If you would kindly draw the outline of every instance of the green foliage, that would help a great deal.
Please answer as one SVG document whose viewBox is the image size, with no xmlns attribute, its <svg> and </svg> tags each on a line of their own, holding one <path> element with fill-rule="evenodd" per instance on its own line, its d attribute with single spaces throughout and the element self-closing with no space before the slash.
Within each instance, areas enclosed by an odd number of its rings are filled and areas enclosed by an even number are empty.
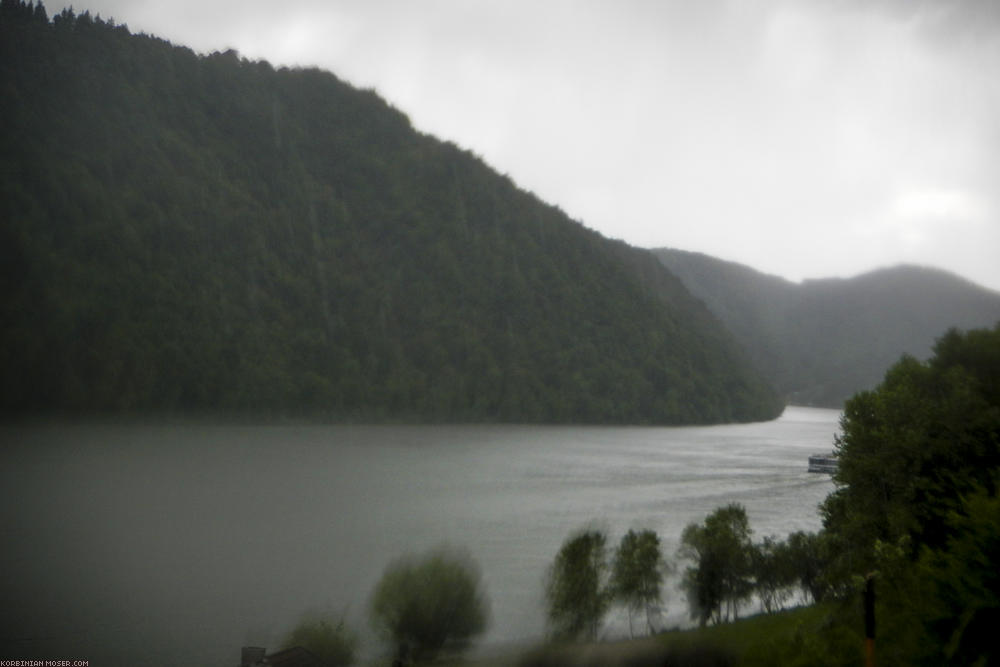
<svg viewBox="0 0 1000 667">
<path fill-rule="evenodd" d="M 935 345 L 935 355 L 926 364 L 906 357 L 890 369 L 881 386 L 856 396 L 846 405 L 838 447 L 840 466 L 835 478 L 838 488 L 822 505 L 825 527 L 821 542 L 830 556 L 825 576 L 831 590 L 848 599 L 856 596 L 863 577 L 874 572 L 877 595 L 876 615 L 882 639 L 876 643 L 880 661 L 890 664 L 939 665 L 991 664 L 996 659 L 993 634 L 1000 618 L 1000 590 L 996 567 L 1000 554 L 1000 391 L 1000 328 L 988 330 L 950 331 Z"/>
<path fill-rule="evenodd" d="M 466 552 L 442 548 L 421 557 L 407 557 L 398 560 L 388 566 L 373 592 L 370 604 L 371 622 L 376 631 L 392 643 L 398 659 L 420 661 L 431 660 L 443 652 L 459 651 L 467 647 L 471 640 L 486 629 L 489 616 L 489 602 L 481 581 L 478 567 Z"/>
<path fill-rule="evenodd" d="M 863 627 L 856 609 L 852 614 L 836 604 L 822 603 L 769 614 L 761 614 L 729 623 L 684 630 L 667 631 L 652 638 L 623 642 L 607 642 L 595 644 L 550 644 L 530 651 L 517 663 L 523 667 L 557 667 L 595 665 L 660 665 L 682 667 L 854 667 L 863 663 Z M 910 663 L 884 661 L 877 664 L 895 665 Z"/>
<path fill-rule="evenodd" d="M 682 534 L 679 555 L 691 561 L 692 565 L 685 570 L 682 586 L 687 596 L 691 617 L 704 626 L 710 619 L 718 623 L 738 616 L 739 605 L 747 600 L 753 593 L 752 568 L 753 547 L 748 519 L 744 506 L 734 503 L 717 509 L 706 518 L 703 524 L 688 524 Z"/>
<path fill-rule="evenodd" d="M 948 521 L 952 536 L 943 550 L 923 552 L 919 565 L 918 576 L 931 583 L 933 603 L 924 624 L 940 638 L 948 664 L 965 665 L 996 664 L 1000 657 L 1000 651 L 995 634 L 1000 623 L 1000 494 L 980 490 L 965 498 L 960 511 L 951 514 Z"/>
<path fill-rule="evenodd" d="M 862 574 L 873 567 L 873 546 L 877 540 L 890 543 L 909 538 L 914 555 L 923 547 L 942 548 L 953 531 L 948 525 L 949 514 L 959 508 L 962 495 L 980 487 L 994 489 L 994 478 L 1000 467 L 1000 392 L 996 391 L 1000 370 L 996 359 L 1000 344 L 1000 327 L 964 334 L 951 330 L 935 347 L 936 355 L 926 364 L 906 357 L 889 370 L 882 384 L 874 391 L 860 393 L 847 403 L 842 421 L 842 435 L 836 440 L 840 464 L 835 479 L 837 489 L 822 506 L 827 533 L 835 540 L 839 566 L 845 573 Z"/>
<path fill-rule="evenodd" d="M 772 613 L 780 609 L 792 594 L 792 587 L 797 578 L 792 559 L 792 554 L 787 544 L 772 537 L 765 537 L 762 542 L 754 546 L 751 556 L 751 567 L 755 591 L 766 613 Z"/>
<path fill-rule="evenodd" d="M 829 540 L 825 534 L 798 531 L 789 535 L 784 541 L 770 536 L 754 546 L 752 554 L 752 574 L 754 589 L 765 611 L 771 613 L 780 609 L 795 595 L 796 589 L 816 603 L 828 598 L 831 585 L 827 578 L 827 568 L 830 561 Z"/>
<path fill-rule="evenodd" d="M 770 667 L 774 666 L 815 667 L 838 666 L 853 667 L 862 663 L 862 635 L 853 625 L 854 617 L 846 618 L 839 607 L 828 604 L 819 604 L 770 614 L 762 614 L 730 623 L 683 631 L 669 632 L 659 636 L 673 660 L 641 664 L 693 665 L 740 665 L 746 667 Z"/>
<path fill-rule="evenodd" d="M 0 412 L 203 413 L 372 420 L 673 423 L 761 420 L 777 416 L 782 406 L 712 315 L 647 253 L 603 238 L 499 175 L 469 152 L 414 131 L 406 117 L 377 96 L 315 69 L 276 69 L 229 52 L 201 56 L 102 19 L 66 10 L 49 22 L 32 5 L 5 0 L 0 15 L 0 174 L 0 320 Z"/>
<path fill-rule="evenodd" d="M 831 558 L 829 551 L 829 541 L 823 533 L 807 533 L 798 531 L 789 535 L 785 543 L 786 552 L 790 574 L 803 592 L 809 596 L 815 602 L 823 601 L 827 597 L 828 583 L 824 577 L 827 566 Z"/>
<path fill-rule="evenodd" d="M 282 648 L 288 648 L 300 646 L 308 650 L 329 667 L 338 667 L 353 664 L 358 645 L 358 637 L 346 627 L 343 619 L 335 621 L 331 618 L 306 616 L 289 634 L 284 641 Z"/>
<path fill-rule="evenodd" d="M 1000 578 L 996 565 L 1000 558 L 1000 496 L 980 489 L 963 498 L 960 509 L 950 515 L 948 523 L 952 535 L 942 549 L 923 548 L 915 563 L 911 555 L 909 540 L 904 538 L 899 544 L 876 543 L 877 576 L 879 635 L 888 639 L 879 646 L 880 658 L 887 662 L 921 665 L 965 665 L 994 664 L 998 657 L 995 634 L 1000 618 Z"/>
<path fill-rule="evenodd" d="M 647 628 L 650 634 L 654 633 L 653 615 L 660 612 L 659 606 L 662 600 L 662 585 L 667 566 L 664 560 L 658 535 L 653 531 L 647 529 L 640 532 L 630 531 L 623 537 L 614 555 L 611 572 L 610 587 L 613 598 L 625 604 L 628 610 L 630 635 L 632 634 L 632 616 L 634 612 L 645 611 Z"/>
<path fill-rule="evenodd" d="M 606 534 L 597 530 L 587 530 L 570 537 L 561 547 L 549 572 L 545 592 L 548 608 L 548 617 L 551 634 L 558 639 L 596 639 L 601 622 L 610 602 L 607 586 L 607 573 Z"/>
</svg>

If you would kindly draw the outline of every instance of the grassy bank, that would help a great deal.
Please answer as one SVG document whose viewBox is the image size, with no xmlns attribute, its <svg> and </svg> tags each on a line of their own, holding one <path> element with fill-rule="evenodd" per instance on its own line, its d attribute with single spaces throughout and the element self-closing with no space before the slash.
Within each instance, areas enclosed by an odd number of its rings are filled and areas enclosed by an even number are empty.
<svg viewBox="0 0 1000 667">
<path fill-rule="evenodd" d="M 863 656 L 860 620 L 857 624 L 849 623 L 854 613 L 834 605 L 825 604 L 798 608 L 774 614 L 762 614 L 719 626 L 666 632 L 653 637 L 615 642 L 545 645 L 520 652 L 449 664 L 479 667 L 643 667 L 650 665 L 665 667 L 749 667 L 783 665 L 807 667 L 862 664 Z"/>
</svg>

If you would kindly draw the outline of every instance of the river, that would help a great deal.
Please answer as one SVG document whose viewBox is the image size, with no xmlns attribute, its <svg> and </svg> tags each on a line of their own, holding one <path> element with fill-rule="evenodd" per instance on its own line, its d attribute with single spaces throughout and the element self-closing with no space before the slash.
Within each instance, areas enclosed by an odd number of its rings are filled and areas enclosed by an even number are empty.
<svg viewBox="0 0 1000 667">
<path fill-rule="evenodd" d="M 667 555 L 674 556 L 683 527 L 730 501 L 745 504 L 756 538 L 819 528 L 818 504 L 833 487 L 829 476 L 806 473 L 807 455 L 832 449 L 838 411 L 791 407 L 775 422 L 702 427 L 430 426 L 111 424 L 7 426 L 0 429 L 0 551 L 3 657 L 90 660 L 91 665 L 236 665 L 243 645 L 275 647 L 305 611 L 340 614 L 363 635 L 367 652 L 375 649 L 365 621 L 368 596 L 388 562 L 444 543 L 467 549 L 479 563 L 492 604 L 492 624 L 481 645 L 491 647 L 536 640 L 544 633 L 542 586 L 546 570 L 566 536 L 584 525 L 606 529 L 612 546 L 629 528 L 651 528 L 661 536 Z M 669 593 L 664 623 L 684 623 L 687 609 L 679 592 Z"/>
</svg>

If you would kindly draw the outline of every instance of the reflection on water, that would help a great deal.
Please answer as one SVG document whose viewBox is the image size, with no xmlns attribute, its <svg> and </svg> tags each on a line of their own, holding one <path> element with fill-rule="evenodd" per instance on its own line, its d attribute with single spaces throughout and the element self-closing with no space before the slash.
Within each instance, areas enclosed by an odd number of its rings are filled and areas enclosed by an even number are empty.
<svg viewBox="0 0 1000 667">
<path fill-rule="evenodd" d="M 1 432 L 0 505 L 2 640 L 15 656 L 91 660 L 93 664 L 177 665 L 235 665 L 242 645 L 276 646 L 304 610 L 344 612 L 363 631 L 368 596 L 386 564 L 395 557 L 446 542 L 467 547 L 479 562 L 493 603 L 493 625 L 483 642 L 500 643 L 539 637 L 544 630 L 540 582 L 565 536 L 582 525 L 594 522 L 608 530 L 612 545 L 630 528 L 651 528 L 660 534 L 667 552 L 673 554 L 684 525 L 731 501 L 745 504 L 757 536 L 819 527 L 816 506 L 833 487 L 828 476 L 806 473 L 807 455 L 831 449 L 838 412 L 791 407 L 779 421 L 759 424 L 677 428 L 490 426 L 247 426 L 161 425 L 7 427 Z M 678 622 L 686 616 L 683 602 L 675 593 L 669 601 L 668 621 Z"/>
</svg>

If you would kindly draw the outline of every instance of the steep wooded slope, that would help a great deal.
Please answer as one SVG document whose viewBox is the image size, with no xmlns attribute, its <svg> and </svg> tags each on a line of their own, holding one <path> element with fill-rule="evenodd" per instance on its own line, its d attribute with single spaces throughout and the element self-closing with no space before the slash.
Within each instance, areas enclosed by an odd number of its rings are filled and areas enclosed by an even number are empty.
<svg viewBox="0 0 1000 667">
<path fill-rule="evenodd" d="M 681 250 L 659 249 L 652 252 L 702 300 L 742 343 L 753 361 L 790 402 L 838 407 L 855 392 L 876 386 L 887 370 L 903 353 L 926 359 L 935 340 L 951 328 L 967 329 L 993 326 L 1000 318 L 1000 295 L 945 271 L 906 265 L 878 270 L 848 279 L 809 280 L 799 284 L 761 273 L 745 266 Z"/>
<path fill-rule="evenodd" d="M 369 91 L 359 91 L 323 71 L 276 69 L 229 52 L 204 56 L 84 15 L 65 12 L 50 21 L 34 6 L 3 0 L 0 16 L 0 159 L 2 332 L 0 404 L 5 412 L 246 413 L 268 416 L 305 415 L 339 419 L 477 420 L 673 423 L 768 419 L 780 412 L 779 401 L 715 318 L 646 252 L 604 239 L 496 173 L 473 154 L 414 131 L 406 117 Z"/>
</svg>

